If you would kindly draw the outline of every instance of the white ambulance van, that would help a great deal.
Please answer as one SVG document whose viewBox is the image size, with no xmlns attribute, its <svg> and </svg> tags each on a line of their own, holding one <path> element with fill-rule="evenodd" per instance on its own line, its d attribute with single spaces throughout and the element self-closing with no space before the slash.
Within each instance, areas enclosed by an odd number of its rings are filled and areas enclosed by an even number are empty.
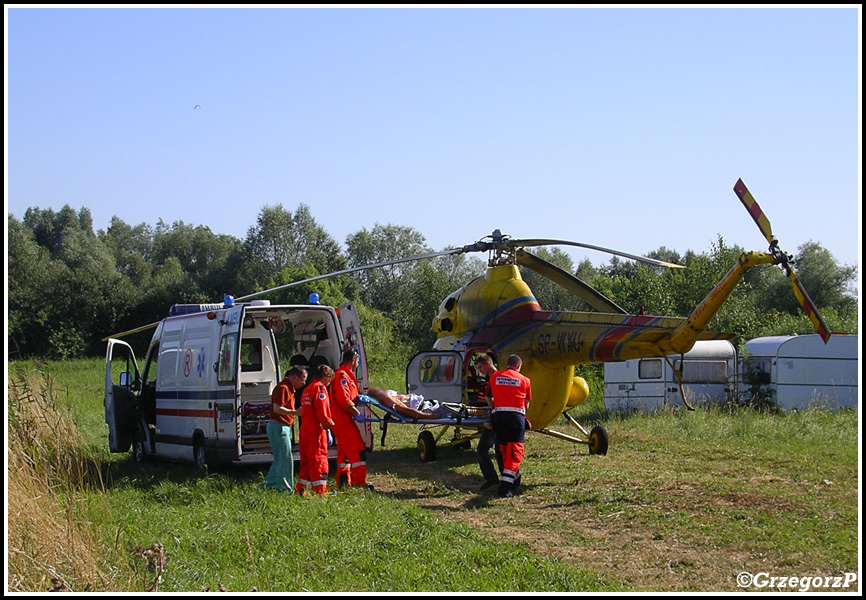
<svg viewBox="0 0 866 600">
<path fill-rule="evenodd" d="M 770 394 L 770 400 L 783 410 L 803 410 L 813 406 L 833 409 L 857 407 L 859 375 L 859 336 L 834 333 L 826 345 L 818 334 L 762 337 L 747 341 L 742 358 L 740 391 L 744 400 L 748 401 L 754 385 Z"/>
<path fill-rule="evenodd" d="M 361 358 L 357 376 L 362 394 L 368 390 L 369 382 L 359 322 L 353 303 L 336 309 L 325 305 L 272 305 L 265 300 L 234 304 L 229 296 L 226 304 L 196 305 L 174 305 L 167 317 L 158 323 L 145 355 L 143 370 L 139 370 L 132 348 L 122 340 L 109 338 L 106 359 L 104 407 L 111 453 L 132 450 L 136 461 L 149 455 L 193 462 L 201 472 L 209 465 L 272 461 L 266 430 L 271 393 L 291 364 L 307 364 L 311 378 L 317 366 L 324 363 L 337 370 L 344 350 L 355 349 Z M 369 450 L 373 445 L 370 423 L 358 423 Z"/>
<path fill-rule="evenodd" d="M 736 350 L 731 342 L 726 340 L 703 340 L 696 342 L 693 348 L 683 356 L 670 356 L 671 365 L 662 357 L 646 358 L 604 363 L 604 399 L 606 408 L 611 411 L 624 411 L 637 410 L 652 412 L 663 408 L 684 405 L 674 370 L 682 368 L 683 389 L 690 405 L 695 406 L 707 403 L 721 403 L 736 393 L 736 371 L 737 365 Z"/>
</svg>

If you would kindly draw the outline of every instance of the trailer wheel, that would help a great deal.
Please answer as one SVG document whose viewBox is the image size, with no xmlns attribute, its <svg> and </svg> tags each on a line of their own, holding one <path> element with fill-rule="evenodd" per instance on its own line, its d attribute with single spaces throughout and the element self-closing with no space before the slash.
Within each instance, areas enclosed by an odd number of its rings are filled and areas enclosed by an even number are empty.
<svg viewBox="0 0 866 600">
<path fill-rule="evenodd" d="M 590 431 L 589 440 L 589 448 L 590 454 L 606 455 L 608 448 L 608 435 L 605 429 L 600 426 L 596 426 Z"/>
<path fill-rule="evenodd" d="M 417 445 L 420 460 L 425 462 L 434 461 L 436 457 L 436 443 L 433 434 L 429 431 L 421 431 L 418 438 Z"/>
<path fill-rule="evenodd" d="M 207 463 L 206 454 L 202 437 L 197 437 L 194 443 L 193 452 L 193 456 L 196 469 L 200 474 L 206 474 L 207 470 Z"/>
</svg>

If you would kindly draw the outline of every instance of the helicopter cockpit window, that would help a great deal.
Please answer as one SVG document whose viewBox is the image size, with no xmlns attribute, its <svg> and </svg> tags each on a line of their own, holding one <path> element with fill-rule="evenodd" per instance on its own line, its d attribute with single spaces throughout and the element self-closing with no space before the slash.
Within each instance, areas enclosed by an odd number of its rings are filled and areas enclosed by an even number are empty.
<svg viewBox="0 0 866 600">
<path fill-rule="evenodd" d="M 241 368 L 241 372 L 262 371 L 262 340 L 257 338 L 242 340 L 240 352 Z"/>
<path fill-rule="evenodd" d="M 645 359 L 639 361 L 638 368 L 638 375 L 639 379 L 658 379 L 662 377 L 662 359 Z"/>
<path fill-rule="evenodd" d="M 426 384 L 445 383 L 449 384 L 453 382 L 455 376 L 457 360 L 455 356 L 430 356 L 420 364 L 421 371 L 420 376 L 420 382 Z"/>
</svg>

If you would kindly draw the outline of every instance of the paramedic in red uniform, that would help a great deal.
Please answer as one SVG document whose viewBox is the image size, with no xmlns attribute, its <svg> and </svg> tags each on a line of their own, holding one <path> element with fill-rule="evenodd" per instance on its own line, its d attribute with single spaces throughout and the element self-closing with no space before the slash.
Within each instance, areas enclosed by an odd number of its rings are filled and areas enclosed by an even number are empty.
<svg viewBox="0 0 866 600">
<path fill-rule="evenodd" d="M 274 389 L 269 410 L 269 420 L 266 429 L 273 457 L 273 461 L 264 482 L 259 486 L 263 489 L 274 489 L 292 493 L 293 484 L 292 428 L 294 421 L 294 417 L 300 413 L 295 407 L 295 391 L 303 386 L 307 377 L 306 367 L 296 366 L 287 372 L 284 378 Z"/>
<path fill-rule="evenodd" d="M 337 486 L 348 485 L 365 488 L 367 467 L 366 458 L 366 446 L 354 417 L 361 414 L 355 403 L 359 391 L 358 382 L 354 374 L 358 366 L 360 357 L 354 350 L 347 350 L 342 357 L 342 362 L 336 373 L 329 390 L 334 426 L 333 430 L 337 443 L 337 471 L 336 476 Z"/>
<path fill-rule="evenodd" d="M 300 464 L 296 494 L 305 495 L 309 486 L 315 494 L 325 495 L 328 473 L 328 440 L 326 431 L 333 427 L 327 389 L 334 376 L 333 370 L 328 365 L 320 365 L 316 370 L 315 379 L 304 388 L 301 399 L 301 421 L 299 434 L 300 456 Z"/>
<path fill-rule="evenodd" d="M 530 380 L 520 373 L 522 359 L 514 353 L 507 358 L 507 369 L 495 371 L 489 380 L 493 397 L 493 405 L 491 420 L 497 443 L 502 455 L 503 465 L 498 492 L 498 497 L 513 497 L 520 482 L 519 468 L 524 454 L 524 431 L 529 426 L 526 417 L 526 410 L 531 400 L 531 387 Z"/>
</svg>

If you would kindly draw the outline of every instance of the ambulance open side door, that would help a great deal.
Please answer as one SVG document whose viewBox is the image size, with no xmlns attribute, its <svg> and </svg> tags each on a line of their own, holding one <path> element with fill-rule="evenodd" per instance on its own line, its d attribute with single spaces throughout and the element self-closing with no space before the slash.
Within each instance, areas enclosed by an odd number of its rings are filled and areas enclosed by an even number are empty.
<svg viewBox="0 0 866 600">
<path fill-rule="evenodd" d="M 422 395 L 426 399 L 435 399 L 441 402 L 458 403 L 463 402 L 463 359 L 461 353 L 454 351 L 439 350 L 441 351 L 426 351 L 416 354 L 410 361 L 407 367 L 406 376 L 407 389 L 409 393 Z"/>
<path fill-rule="evenodd" d="M 365 395 L 369 390 L 369 376 L 364 345 L 361 333 L 360 321 L 354 303 L 348 303 L 339 307 L 338 315 L 344 341 L 348 349 L 355 349 L 360 356 L 358 371 L 355 375 L 358 380 L 359 392 Z M 367 449 L 372 449 L 374 442 L 371 423 L 368 419 L 357 424 Z M 372 414 L 368 404 L 359 404 L 358 409 L 364 416 L 370 418 Z"/>
<path fill-rule="evenodd" d="M 140 419 L 138 396 L 141 380 L 138 366 L 131 345 L 109 337 L 106 358 L 104 401 L 105 420 L 109 428 L 109 441 L 110 451 L 114 453 L 128 451 L 133 441 Z"/>
</svg>

